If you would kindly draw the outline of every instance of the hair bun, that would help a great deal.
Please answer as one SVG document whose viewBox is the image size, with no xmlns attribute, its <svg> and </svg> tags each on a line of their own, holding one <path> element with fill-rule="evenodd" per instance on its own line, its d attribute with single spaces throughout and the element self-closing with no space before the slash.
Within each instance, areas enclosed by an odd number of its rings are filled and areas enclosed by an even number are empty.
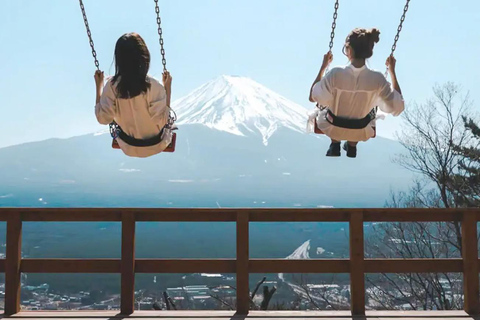
<svg viewBox="0 0 480 320">
<path fill-rule="evenodd" d="M 373 28 L 367 31 L 367 35 L 371 38 L 372 42 L 377 43 L 379 42 L 380 38 L 380 30 L 376 28 Z"/>
</svg>

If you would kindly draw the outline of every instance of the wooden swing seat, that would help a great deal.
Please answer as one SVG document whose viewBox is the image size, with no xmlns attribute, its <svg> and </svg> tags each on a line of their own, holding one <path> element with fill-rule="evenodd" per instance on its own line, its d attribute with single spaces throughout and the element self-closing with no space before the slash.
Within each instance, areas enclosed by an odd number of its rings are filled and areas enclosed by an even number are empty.
<svg viewBox="0 0 480 320">
<path fill-rule="evenodd" d="M 175 152 L 176 142 L 176 133 L 173 133 L 172 138 L 172 140 L 168 147 L 162 152 L 167 152 L 171 153 Z M 120 147 L 116 139 L 113 139 L 112 142 L 112 148 L 115 149 L 120 149 Z"/>
<path fill-rule="evenodd" d="M 317 120 L 315 118 L 314 133 L 317 134 L 326 134 L 323 131 L 318 128 L 317 124 Z M 371 138 L 376 138 L 376 127 L 373 127 L 374 132 L 374 136 Z"/>
</svg>

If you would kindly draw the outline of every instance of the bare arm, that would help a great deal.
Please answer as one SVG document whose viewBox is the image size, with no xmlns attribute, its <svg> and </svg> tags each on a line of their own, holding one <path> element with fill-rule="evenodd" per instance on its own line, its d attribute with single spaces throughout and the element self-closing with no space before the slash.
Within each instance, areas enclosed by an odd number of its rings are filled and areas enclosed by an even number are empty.
<svg viewBox="0 0 480 320">
<path fill-rule="evenodd" d="M 393 88 L 401 94 L 402 94 L 402 92 L 396 75 L 395 71 L 391 71 L 390 74 Z"/>
<path fill-rule="evenodd" d="M 96 102 L 94 103 L 98 104 L 100 102 L 100 98 L 102 94 L 102 88 L 96 88 Z"/>
<path fill-rule="evenodd" d="M 171 106 L 170 102 L 171 104 L 171 88 L 166 88 L 166 103 L 169 108 Z"/>
<path fill-rule="evenodd" d="M 169 72 L 167 71 L 165 71 L 162 76 L 162 78 L 166 93 L 166 103 L 167 107 L 171 107 L 171 90 L 172 78 Z"/>
<path fill-rule="evenodd" d="M 398 116 L 403 112 L 405 108 L 405 104 L 402 95 L 401 89 L 396 75 L 395 68 L 395 58 L 391 56 L 387 58 L 386 64 L 389 72 L 391 76 L 391 84 L 381 75 L 382 87 L 379 92 L 379 97 L 383 102 L 379 104 L 380 110 L 386 113 L 392 114 L 394 116 Z"/>
<path fill-rule="evenodd" d="M 94 75 L 96 86 L 96 102 L 94 103 L 98 104 L 100 101 L 101 96 L 102 94 L 104 83 L 104 74 L 102 71 L 98 70 L 97 70 Z"/>
<path fill-rule="evenodd" d="M 323 63 L 317 76 L 311 87 L 309 97 L 309 101 L 311 102 L 315 102 L 312 95 L 314 85 L 320 82 L 324 75 L 330 63 L 332 62 L 333 58 L 333 54 L 329 51 L 328 53 L 324 55 Z"/>
<path fill-rule="evenodd" d="M 396 74 L 396 60 L 392 55 L 387 58 L 386 66 L 387 65 L 391 78 L 393 88 L 398 92 L 401 94 L 403 94 L 402 93 Z"/>
</svg>

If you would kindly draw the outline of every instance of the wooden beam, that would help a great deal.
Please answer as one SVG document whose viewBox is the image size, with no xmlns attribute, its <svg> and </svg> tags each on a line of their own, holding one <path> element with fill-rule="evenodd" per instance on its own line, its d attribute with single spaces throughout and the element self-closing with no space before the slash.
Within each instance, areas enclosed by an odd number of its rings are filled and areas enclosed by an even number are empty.
<svg viewBox="0 0 480 320">
<path fill-rule="evenodd" d="M 170 259 L 137 259 L 135 263 L 135 272 L 138 273 L 209 273 L 236 273 L 236 259 L 213 259 L 209 260 L 205 259 L 176 259 L 178 260 Z"/>
<path fill-rule="evenodd" d="M 349 221 L 349 210 L 347 209 L 305 209 L 294 208 L 292 209 L 248 209 L 251 222 L 345 222 Z"/>
<path fill-rule="evenodd" d="M 387 208 L 383 209 L 365 209 L 364 218 L 364 222 L 445 222 L 460 221 L 462 216 L 462 211 L 455 209 L 424 208 L 423 208 Z"/>
<path fill-rule="evenodd" d="M 121 221 L 121 213 L 134 213 L 139 221 L 192 221 L 236 221 L 236 211 L 248 212 L 252 222 L 269 222 L 274 221 L 278 222 L 323 221 L 348 221 L 349 215 L 356 213 L 364 213 L 364 222 L 410 222 L 417 221 L 421 222 L 432 221 L 461 221 L 462 212 L 473 212 L 476 220 L 480 222 L 480 212 L 477 208 L 463 209 L 411 208 L 348 209 L 298 208 L 271 208 L 257 209 L 253 208 L 231 209 L 226 208 L 218 209 L 192 208 L 0 208 L 0 221 L 6 221 L 11 215 L 21 214 L 24 221 Z"/>
<path fill-rule="evenodd" d="M 134 289 L 135 279 L 135 214 L 131 212 L 122 213 L 122 240 L 121 263 L 121 315 L 131 315 L 134 311 L 134 295 L 135 287 Z"/>
<path fill-rule="evenodd" d="M 463 272 L 463 264 L 462 259 L 365 259 L 365 273 L 438 273 L 459 272 Z"/>
<path fill-rule="evenodd" d="M 121 259 L 23 259 L 21 262 L 21 272 L 30 273 L 120 273 L 121 269 L 120 267 L 121 263 Z"/>
<path fill-rule="evenodd" d="M 237 313 L 243 315 L 248 314 L 250 302 L 249 294 L 250 296 L 249 287 L 249 215 L 248 211 L 238 211 L 237 215 L 236 232 L 236 238 L 237 242 L 236 251 L 237 260 L 236 265 L 236 281 L 237 285 L 236 289 Z"/>
<path fill-rule="evenodd" d="M 9 218 L 13 216 L 14 215 L 19 214 L 18 209 L 19 208 L 0 208 L 0 221 L 4 221 L 5 222 L 9 220 Z"/>
<path fill-rule="evenodd" d="M 6 251 L 5 282 L 5 314 L 10 316 L 20 312 L 21 273 L 20 267 L 21 263 L 22 235 L 22 225 L 21 216 L 17 214 L 10 217 L 7 222 Z"/>
<path fill-rule="evenodd" d="M 168 222 L 236 222 L 236 212 L 231 209 L 194 209 L 154 209 L 147 211 L 141 211 L 137 212 L 137 222 L 143 221 Z"/>
<path fill-rule="evenodd" d="M 252 273 L 350 273 L 350 264 L 348 259 L 312 259 L 307 260 L 273 259 L 254 259 L 250 261 L 250 267 L 249 272 Z"/>
<path fill-rule="evenodd" d="M 463 213 L 462 228 L 462 248 L 464 287 L 464 309 L 468 314 L 475 315 L 480 313 L 479 294 L 479 279 L 478 256 L 477 220 L 475 213 Z"/>
<path fill-rule="evenodd" d="M 121 221 L 121 214 L 125 209 L 88 208 L 30 208 L 26 209 L 18 209 L 22 216 L 22 221 L 41 222 L 102 222 Z"/>
<path fill-rule="evenodd" d="M 364 236 L 363 213 L 359 212 L 351 213 L 349 233 L 350 241 L 350 261 L 351 303 L 351 311 L 354 316 L 361 316 L 365 315 L 365 277 L 364 254 Z"/>
</svg>

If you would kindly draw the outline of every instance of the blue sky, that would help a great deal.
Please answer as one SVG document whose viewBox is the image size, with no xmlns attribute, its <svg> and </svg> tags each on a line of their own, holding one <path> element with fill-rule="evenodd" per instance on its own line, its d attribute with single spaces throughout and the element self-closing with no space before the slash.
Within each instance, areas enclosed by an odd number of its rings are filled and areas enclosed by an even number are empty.
<svg viewBox="0 0 480 320">
<path fill-rule="evenodd" d="M 328 49 L 333 0 L 160 0 L 164 27 L 168 66 L 174 78 L 173 99 L 179 98 L 205 82 L 222 74 L 248 76 L 305 107 L 311 107 L 307 100 L 309 87 L 318 70 L 323 55 Z M 94 118 L 94 67 L 77 0 L 0 0 L 1 75 L 0 80 L 0 126 L 3 132 L 0 142 L 0 147 L 54 137 L 68 137 L 102 130 Z M 480 94 L 476 87 L 480 52 L 480 37 L 476 21 L 480 21 L 480 0 L 412 0 L 411 5 L 397 51 L 398 75 L 407 102 L 422 102 L 431 95 L 431 86 L 451 80 L 461 85 L 479 105 Z M 114 45 L 118 37 L 126 32 L 136 31 L 144 37 L 152 54 L 151 75 L 161 76 L 161 63 L 155 21 L 153 0 L 84 0 L 102 69 L 109 75 L 115 70 L 112 65 Z M 334 64 L 345 64 L 346 60 L 341 53 L 342 43 L 349 31 L 355 27 L 378 27 L 382 32 L 381 39 L 369 64 L 372 68 L 384 70 L 384 61 L 389 53 L 404 4 L 404 0 L 341 0 L 334 54 Z M 399 120 L 390 118 L 378 126 L 382 135 L 391 136 L 398 128 Z"/>
</svg>

